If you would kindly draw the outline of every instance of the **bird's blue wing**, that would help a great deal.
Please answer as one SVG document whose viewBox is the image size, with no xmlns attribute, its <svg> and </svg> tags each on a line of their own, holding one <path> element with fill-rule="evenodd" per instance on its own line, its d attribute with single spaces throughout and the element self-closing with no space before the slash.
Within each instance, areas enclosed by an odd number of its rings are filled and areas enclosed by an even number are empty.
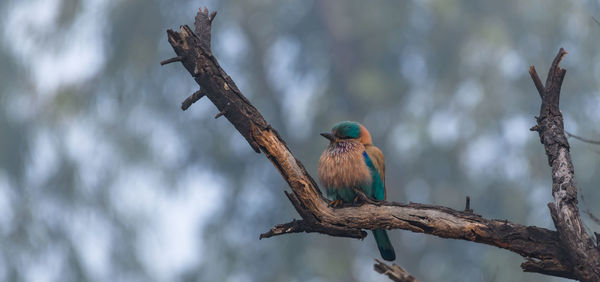
<svg viewBox="0 0 600 282">
<path fill-rule="evenodd" d="M 371 157 L 366 150 L 362 152 L 364 159 L 369 169 L 371 174 L 372 180 L 370 187 L 365 187 L 364 192 L 370 197 L 377 200 L 385 200 L 385 188 L 383 179 L 384 179 L 374 161 Z"/>
<path fill-rule="evenodd" d="M 386 195 L 385 190 L 385 172 L 384 157 L 382 152 L 376 147 L 371 145 L 365 147 L 363 154 L 364 159 L 371 173 L 372 179 L 372 184 L 368 189 L 371 193 L 366 193 L 371 197 L 378 200 L 385 200 Z M 393 261 L 396 257 L 395 252 L 386 231 L 383 229 L 373 230 L 373 234 L 382 258 L 389 261 Z"/>
</svg>

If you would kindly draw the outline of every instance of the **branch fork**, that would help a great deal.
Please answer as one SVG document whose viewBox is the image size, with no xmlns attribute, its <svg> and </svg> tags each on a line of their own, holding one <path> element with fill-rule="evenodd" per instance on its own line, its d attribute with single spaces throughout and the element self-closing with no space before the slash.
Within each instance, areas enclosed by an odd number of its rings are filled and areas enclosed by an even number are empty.
<svg viewBox="0 0 600 282">
<path fill-rule="evenodd" d="M 274 164 L 293 192 L 284 192 L 302 219 L 277 225 L 260 235 L 259 239 L 292 233 L 315 232 L 335 236 L 361 239 L 368 235 L 364 230 L 381 229 L 400 229 L 429 234 L 440 237 L 465 240 L 499 247 L 520 254 L 526 261 L 520 266 L 527 271 L 587 281 L 600 281 L 598 274 L 598 251 L 582 227 L 577 208 L 576 192 L 567 141 L 563 131 L 562 116 L 558 107 L 558 95 L 565 71 L 557 66 L 566 53 L 562 48 L 554 61 L 544 87 L 532 66 L 529 71 L 542 99 L 542 106 L 535 130 L 540 134 L 540 139 L 545 147 L 553 173 L 553 193 L 556 201 L 549 206 L 558 232 L 533 226 L 526 226 L 503 220 L 491 220 L 472 213 L 468 196 L 464 212 L 445 207 L 412 203 L 376 202 L 361 196 L 362 205 L 335 209 L 328 207 L 328 203 L 300 161 L 294 157 L 277 131 L 270 126 L 259 112 L 241 92 L 233 81 L 220 66 L 210 49 L 211 25 L 216 13 L 209 13 L 206 8 L 197 13 L 193 31 L 184 24 L 179 31 L 167 30 L 168 40 L 183 65 L 202 89 L 191 96 L 181 105 L 184 110 L 201 97 L 206 96 L 219 110 L 217 117 L 224 115 L 257 153 L 262 152 Z M 376 267 L 389 275 L 389 269 L 379 263 Z"/>
<path fill-rule="evenodd" d="M 545 85 L 542 85 L 534 66 L 530 67 L 529 72 L 542 100 L 539 117 L 535 118 L 538 124 L 531 129 L 538 132 L 541 142 L 544 146 L 548 159 L 548 163 L 552 169 L 552 194 L 555 201 L 547 204 L 558 233 L 561 243 L 564 247 L 569 261 L 572 265 L 574 277 L 582 281 L 600 281 L 600 252 L 591 237 L 586 232 L 581 219 L 578 207 L 577 190 L 574 178 L 574 168 L 571 160 L 569 143 L 565 134 L 563 118 L 559 108 L 560 94 L 562 83 L 567 71 L 558 66 L 567 52 L 561 47 L 550 68 Z"/>
</svg>

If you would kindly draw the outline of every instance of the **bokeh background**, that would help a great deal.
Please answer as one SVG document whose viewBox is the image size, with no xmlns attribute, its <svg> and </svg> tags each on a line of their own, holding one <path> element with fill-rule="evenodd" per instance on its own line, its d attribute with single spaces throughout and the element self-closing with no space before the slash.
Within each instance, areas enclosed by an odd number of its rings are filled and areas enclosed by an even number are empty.
<svg viewBox="0 0 600 282">
<path fill-rule="evenodd" d="M 554 229 L 545 204 L 551 200 L 551 172 L 537 134 L 529 131 L 541 102 L 526 70 L 533 63 L 543 77 L 560 46 L 570 52 L 561 65 L 567 69 L 561 104 L 567 131 L 600 140 L 600 83 L 600 26 L 591 18 L 600 16 L 600 2 L 579 0 L 496 1 L 424 0 L 402 1 L 283 0 L 235 1 L 83 0 L 2 0 L 0 10 L 0 281 L 389 281 L 371 269 L 378 254 L 371 237 L 363 241 L 312 234 L 295 234 L 258 241 L 258 235 L 276 224 L 299 218 L 282 192 L 288 187 L 266 157 L 255 154 L 225 118 L 213 119 L 218 110 L 205 98 L 183 113 L 179 103 L 199 88 L 181 64 L 159 66 L 159 61 L 174 56 L 164 31 L 192 23 L 196 10 L 203 5 L 219 12 L 213 26 L 213 52 L 242 91 L 273 125 L 315 178 L 318 158 L 327 143 L 319 135 L 341 119 L 363 122 L 386 155 L 388 198 L 394 201 L 427 203 L 463 209 L 465 196 L 471 196 L 473 210 L 487 218 L 497 218 Z M 563 281 L 520 271 L 521 256 L 494 247 L 397 230 L 390 232 L 398 257 L 396 262 L 423 281 Z M 570 140 L 582 208 L 598 215 L 600 146 Z M 587 231 L 600 231 L 600 227 L 584 214 Z"/>
</svg>

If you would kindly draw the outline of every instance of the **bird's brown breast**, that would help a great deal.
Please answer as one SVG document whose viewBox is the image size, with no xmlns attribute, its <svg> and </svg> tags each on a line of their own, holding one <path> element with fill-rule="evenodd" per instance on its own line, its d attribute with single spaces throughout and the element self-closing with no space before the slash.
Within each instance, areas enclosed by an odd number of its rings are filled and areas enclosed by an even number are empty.
<svg viewBox="0 0 600 282">
<path fill-rule="evenodd" d="M 330 144 L 320 157 L 319 164 L 319 180 L 326 189 L 332 189 L 351 188 L 358 187 L 366 183 L 371 182 L 371 176 L 362 154 L 365 149 L 363 145 L 353 140 L 347 140 Z"/>
</svg>

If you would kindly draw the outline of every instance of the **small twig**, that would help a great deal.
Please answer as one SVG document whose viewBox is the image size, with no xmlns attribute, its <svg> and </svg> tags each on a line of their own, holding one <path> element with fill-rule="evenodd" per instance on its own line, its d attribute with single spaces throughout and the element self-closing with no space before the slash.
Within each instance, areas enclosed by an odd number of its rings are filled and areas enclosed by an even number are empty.
<svg viewBox="0 0 600 282">
<path fill-rule="evenodd" d="M 375 271 L 384 275 L 387 275 L 391 280 L 399 282 L 417 282 L 419 281 L 404 269 L 398 265 L 394 264 L 390 266 L 375 258 L 376 263 L 374 266 Z"/>
<path fill-rule="evenodd" d="M 183 57 L 181 56 L 178 56 L 171 58 L 161 61 L 160 64 L 163 65 L 169 64 L 175 62 L 182 61 Z"/>
<path fill-rule="evenodd" d="M 532 64 L 529 69 L 529 73 L 540 96 L 541 97 L 543 97 L 544 96 L 545 88 L 540 79 L 536 71 L 534 66 Z"/>
<path fill-rule="evenodd" d="M 466 196 L 465 210 L 464 211 L 468 213 L 473 213 L 473 211 L 470 207 L 470 197 L 468 196 Z"/>
<path fill-rule="evenodd" d="M 295 219 L 291 222 L 277 225 L 259 236 L 259 240 L 265 238 L 269 238 L 275 236 L 292 233 L 303 233 L 301 232 L 310 233 L 314 232 L 317 233 L 322 233 L 334 236 L 346 237 L 351 238 L 362 239 L 366 237 L 367 233 L 359 229 L 352 230 L 354 232 L 349 232 L 347 228 L 340 227 L 326 226 L 321 225 L 317 223 L 310 223 L 305 220 L 295 220 Z"/>
<path fill-rule="evenodd" d="M 565 135 L 566 133 L 567 137 L 573 137 L 573 138 L 583 142 L 596 145 L 600 145 L 600 141 L 596 140 L 593 140 L 578 136 L 571 133 L 565 130 Z"/>
<path fill-rule="evenodd" d="M 587 209 L 584 211 L 595 223 L 600 225 L 600 218 L 599 218 L 592 213 L 589 209 Z"/>
<path fill-rule="evenodd" d="M 216 16 L 217 15 L 217 11 L 213 11 L 210 15 L 209 20 L 211 22 L 212 24 L 212 22 Z"/>
<path fill-rule="evenodd" d="M 185 111 L 186 110 L 194 103 L 201 99 L 201 98 L 206 95 L 200 90 L 198 90 L 188 97 L 182 102 L 181 109 Z"/>
<path fill-rule="evenodd" d="M 214 118 L 217 119 L 222 116 L 226 114 L 226 111 L 224 110 L 216 114 Z"/>
<path fill-rule="evenodd" d="M 305 225 L 303 221 L 294 219 L 293 221 L 285 224 L 281 224 L 277 225 L 269 230 L 268 232 L 261 234 L 260 233 L 259 240 L 260 240 L 264 238 L 268 238 L 273 236 L 280 235 L 288 233 L 295 233 L 304 232 L 307 230 Z"/>
</svg>

